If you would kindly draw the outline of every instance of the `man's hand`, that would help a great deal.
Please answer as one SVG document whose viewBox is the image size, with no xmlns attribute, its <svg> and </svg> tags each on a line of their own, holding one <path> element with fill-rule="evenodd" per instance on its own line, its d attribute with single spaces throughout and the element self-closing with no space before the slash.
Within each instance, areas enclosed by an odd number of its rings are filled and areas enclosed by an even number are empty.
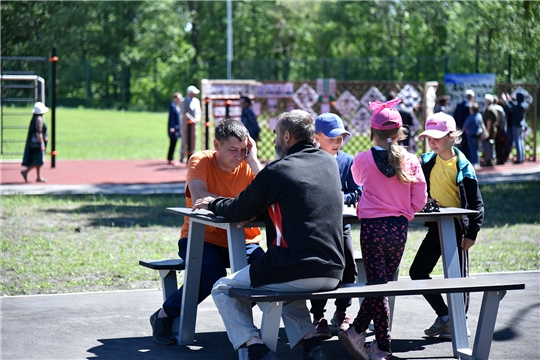
<svg viewBox="0 0 540 360">
<path fill-rule="evenodd" d="M 254 139 L 250 137 L 248 137 L 248 145 L 246 153 L 246 162 L 252 161 L 257 159 L 257 148 L 256 143 Z"/>
<path fill-rule="evenodd" d="M 465 251 L 469 250 L 475 243 L 475 241 L 465 237 L 462 242 L 461 245 L 462 250 Z"/>
<path fill-rule="evenodd" d="M 192 211 L 194 211 L 198 209 L 203 209 L 208 210 L 208 206 L 211 201 L 215 200 L 215 198 L 213 197 L 208 196 L 203 198 L 202 198 L 195 201 L 195 203 L 192 208 Z"/>
<path fill-rule="evenodd" d="M 248 164 L 255 175 L 257 175 L 260 170 L 262 170 L 263 167 L 259 160 L 257 156 L 257 147 L 256 143 L 254 139 L 250 137 L 248 137 L 248 147 L 247 147 L 245 160 L 247 164 Z"/>
</svg>

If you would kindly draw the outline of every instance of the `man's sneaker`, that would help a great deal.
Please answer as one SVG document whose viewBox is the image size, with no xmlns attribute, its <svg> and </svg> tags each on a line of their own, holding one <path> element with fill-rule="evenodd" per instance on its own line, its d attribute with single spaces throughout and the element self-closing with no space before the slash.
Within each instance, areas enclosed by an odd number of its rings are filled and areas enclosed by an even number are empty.
<svg viewBox="0 0 540 360">
<path fill-rule="evenodd" d="M 379 349 L 376 341 L 373 341 L 370 345 L 365 347 L 366 354 L 368 355 L 370 360 L 383 360 L 390 359 L 392 356 L 391 352 L 383 351 Z"/>
<path fill-rule="evenodd" d="M 331 324 L 338 328 L 338 330 L 340 330 L 345 331 L 349 329 L 351 323 L 351 319 L 347 316 L 346 312 L 340 311 L 335 311 L 335 312 L 331 321 Z"/>
<path fill-rule="evenodd" d="M 429 336 L 430 337 L 434 337 L 444 333 L 449 333 L 451 332 L 450 327 L 450 322 L 449 320 L 445 322 L 442 318 L 443 317 L 437 317 L 433 325 L 429 328 L 424 331 L 425 335 Z"/>
<path fill-rule="evenodd" d="M 450 332 L 446 333 L 441 333 L 439 336 L 439 338 L 447 340 L 452 340 L 452 337 Z M 471 333 L 467 324 L 467 334 L 469 338 L 471 335 Z"/>
<path fill-rule="evenodd" d="M 340 341 L 348 351 L 355 359 L 362 360 L 368 360 L 369 358 L 366 352 L 365 339 L 366 333 L 364 332 L 357 334 L 354 327 L 351 327 L 345 331 L 341 331 L 337 334 Z"/>
<path fill-rule="evenodd" d="M 315 319 L 313 322 L 314 326 L 315 324 L 316 335 L 318 338 L 323 339 L 330 339 L 332 336 L 331 332 L 328 326 L 327 320 L 323 318 L 319 318 L 321 319 Z"/>
<path fill-rule="evenodd" d="M 161 309 L 151 315 L 150 319 L 150 323 L 152 327 L 152 334 L 155 340 L 160 343 L 166 345 L 171 345 L 176 343 L 176 342 L 172 334 L 172 328 L 174 319 L 169 317 L 162 318 L 158 318 L 158 314 Z"/>
</svg>

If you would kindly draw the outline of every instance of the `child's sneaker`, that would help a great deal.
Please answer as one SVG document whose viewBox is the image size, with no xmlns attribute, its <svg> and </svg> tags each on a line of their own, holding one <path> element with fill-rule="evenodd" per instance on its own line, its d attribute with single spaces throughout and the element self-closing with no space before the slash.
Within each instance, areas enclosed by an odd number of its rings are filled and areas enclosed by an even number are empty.
<svg viewBox="0 0 540 360">
<path fill-rule="evenodd" d="M 366 352 L 365 339 L 366 333 L 364 332 L 357 334 L 354 327 L 351 327 L 345 331 L 341 331 L 337 334 L 340 341 L 348 351 L 355 359 L 362 360 L 370 360 Z"/>
<path fill-rule="evenodd" d="M 312 322 L 315 326 L 316 336 L 321 339 L 330 339 L 332 336 L 331 331 L 328 326 L 327 320 L 323 318 L 319 318 L 321 319 L 316 319 Z"/>
<path fill-rule="evenodd" d="M 437 317 L 435 321 L 432 326 L 424 331 L 425 335 L 432 337 L 439 336 L 437 335 L 443 334 L 447 334 L 451 332 L 450 327 L 450 322 L 449 320 L 445 322 L 442 318 L 443 317 Z"/>
<path fill-rule="evenodd" d="M 335 311 L 335 312 L 331 321 L 331 324 L 337 327 L 339 332 L 339 330 L 345 331 L 349 329 L 350 325 L 350 320 L 349 316 L 347 316 L 346 312 L 340 311 Z"/>
<path fill-rule="evenodd" d="M 368 355 L 370 360 L 383 360 L 390 359 L 392 356 L 391 352 L 383 351 L 379 349 L 376 341 L 373 341 L 370 345 L 365 347 L 366 354 Z"/>
</svg>

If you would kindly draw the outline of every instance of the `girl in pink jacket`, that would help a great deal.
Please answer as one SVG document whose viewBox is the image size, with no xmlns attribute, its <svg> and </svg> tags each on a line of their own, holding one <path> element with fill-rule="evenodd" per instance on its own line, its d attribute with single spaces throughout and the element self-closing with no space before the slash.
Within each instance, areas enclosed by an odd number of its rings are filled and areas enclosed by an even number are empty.
<svg viewBox="0 0 540 360">
<path fill-rule="evenodd" d="M 361 247 L 367 280 L 367 284 L 382 284 L 392 280 L 397 272 L 404 250 L 407 237 L 408 221 L 412 220 L 415 213 L 423 208 L 427 200 L 426 184 L 419 160 L 397 143 L 406 137 L 400 113 L 392 107 L 401 102 L 399 98 L 385 103 L 377 102 L 370 103 L 369 107 L 373 112 L 371 118 L 371 139 L 375 146 L 368 151 L 357 154 L 351 168 L 354 180 L 359 185 L 363 185 L 364 189 L 357 207 L 357 215 L 361 222 Z M 389 325 L 389 310 L 387 297 L 365 298 L 354 322 L 347 331 L 341 331 L 338 337 L 354 358 L 364 359 L 389 359 L 391 355 Z M 372 319 L 374 323 L 375 339 L 370 345 L 365 344 L 365 333 Z"/>
</svg>

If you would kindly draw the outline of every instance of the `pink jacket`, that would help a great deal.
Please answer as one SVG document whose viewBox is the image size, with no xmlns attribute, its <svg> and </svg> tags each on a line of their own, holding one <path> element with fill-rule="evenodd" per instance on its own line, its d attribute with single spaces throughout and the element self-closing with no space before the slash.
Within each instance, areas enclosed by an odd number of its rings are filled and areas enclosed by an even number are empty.
<svg viewBox="0 0 540 360">
<path fill-rule="evenodd" d="M 362 195 L 357 206 L 357 215 L 359 219 L 368 218 L 376 218 L 394 216 L 396 217 L 403 216 L 410 221 L 414 218 L 414 213 L 420 211 L 426 203 L 427 199 L 426 182 L 419 161 L 415 155 L 409 153 L 403 149 L 407 168 L 411 169 L 411 173 L 419 180 L 415 183 L 402 184 L 395 175 L 389 178 L 384 175 L 378 168 L 370 150 L 358 153 L 355 158 L 351 169 L 354 181 L 358 184 L 364 186 Z"/>
</svg>

